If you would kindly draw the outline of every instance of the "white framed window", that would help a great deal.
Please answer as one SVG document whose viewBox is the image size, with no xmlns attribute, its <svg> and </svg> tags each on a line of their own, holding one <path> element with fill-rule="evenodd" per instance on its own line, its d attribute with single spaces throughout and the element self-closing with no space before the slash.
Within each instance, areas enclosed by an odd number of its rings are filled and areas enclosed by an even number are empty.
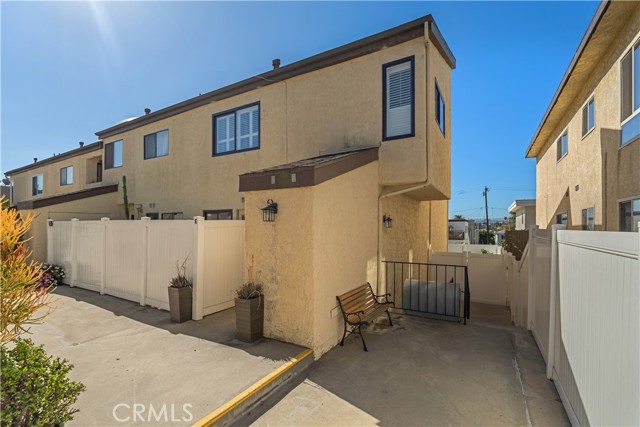
<svg viewBox="0 0 640 427">
<path fill-rule="evenodd" d="M 640 221 L 640 198 L 620 202 L 620 222 L 619 231 L 627 231 L 638 232 L 638 224 Z"/>
<path fill-rule="evenodd" d="M 259 102 L 213 115 L 213 156 L 220 155 L 236 152 L 252 150 L 260 148 L 260 104 Z"/>
<path fill-rule="evenodd" d="M 383 64 L 383 140 L 388 140 L 415 136 L 414 62 L 414 56 Z"/>
<path fill-rule="evenodd" d="M 148 159 L 166 156 L 168 156 L 169 146 L 169 130 L 164 130 L 162 131 L 150 134 L 144 136 L 144 160 Z"/>
<path fill-rule="evenodd" d="M 69 167 L 64 167 L 60 169 L 60 184 L 61 186 L 74 184 L 73 183 L 73 166 L 67 166 Z"/>
<path fill-rule="evenodd" d="M 443 135 L 445 135 L 445 112 L 446 108 L 444 100 L 438 84 L 436 79 L 435 84 L 435 113 L 436 121 Z"/>
<path fill-rule="evenodd" d="M 595 98 L 591 98 L 582 108 L 582 137 L 586 136 L 595 126 Z"/>
<path fill-rule="evenodd" d="M 594 211 L 594 207 L 589 207 L 591 208 L 582 209 L 582 230 L 588 230 L 592 231 L 595 230 Z"/>
<path fill-rule="evenodd" d="M 557 159 L 558 161 L 564 157 L 568 154 L 568 131 L 565 131 L 558 139 L 556 142 L 557 155 Z"/>
<path fill-rule="evenodd" d="M 567 225 L 568 225 L 568 213 L 566 212 L 562 212 L 557 214 L 556 215 L 556 224 Z"/>
<path fill-rule="evenodd" d="M 35 196 L 43 194 L 43 174 L 39 174 L 32 176 L 32 196 Z"/>
<path fill-rule="evenodd" d="M 113 142 L 105 144 L 105 169 L 108 169 L 122 167 L 123 163 L 123 140 L 118 140 Z"/>
<path fill-rule="evenodd" d="M 621 146 L 630 142 L 640 135 L 640 40 L 625 54 L 620 63 L 621 83 Z"/>
</svg>

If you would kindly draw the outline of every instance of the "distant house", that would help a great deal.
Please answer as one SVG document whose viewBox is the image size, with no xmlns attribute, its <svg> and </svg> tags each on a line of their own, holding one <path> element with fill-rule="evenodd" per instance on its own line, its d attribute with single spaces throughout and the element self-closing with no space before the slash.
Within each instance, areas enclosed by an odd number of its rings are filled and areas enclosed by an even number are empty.
<svg viewBox="0 0 640 427">
<path fill-rule="evenodd" d="M 575 54 L 526 152 L 526 157 L 536 158 L 536 221 L 543 229 L 553 224 L 565 223 L 571 229 L 636 231 L 640 215 L 640 2 L 603 1 L 599 6 L 579 45 Z"/>
<path fill-rule="evenodd" d="M 478 244 L 479 236 L 479 226 L 474 220 L 466 219 L 449 219 L 449 245 L 462 244 Z"/>
<path fill-rule="evenodd" d="M 507 208 L 510 213 L 515 215 L 515 230 L 521 230 L 528 229 L 532 225 L 536 225 L 536 199 L 517 199 Z"/>
</svg>

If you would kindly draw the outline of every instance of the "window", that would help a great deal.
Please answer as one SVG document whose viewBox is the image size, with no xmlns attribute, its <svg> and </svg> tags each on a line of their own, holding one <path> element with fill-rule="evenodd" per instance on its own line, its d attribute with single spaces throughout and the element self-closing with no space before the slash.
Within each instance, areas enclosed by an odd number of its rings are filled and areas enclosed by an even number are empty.
<svg viewBox="0 0 640 427">
<path fill-rule="evenodd" d="M 167 156 L 169 148 L 169 134 L 168 130 L 164 130 L 159 132 L 147 135 L 144 136 L 144 159 L 149 159 L 158 157 Z"/>
<path fill-rule="evenodd" d="M 36 196 L 42 194 L 43 194 L 43 174 L 39 174 L 32 177 L 32 196 Z"/>
<path fill-rule="evenodd" d="M 556 216 L 556 223 L 558 224 L 567 225 L 568 223 L 568 213 L 566 212 L 561 212 L 563 213 L 558 213 Z"/>
<path fill-rule="evenodd" d="M 145 216 L 150 218 L 152 220 L 158 220 L 159 218 L 159 213 L 157 212 L 153 212 L 151 213 L 146 213 Z"/>
<path fill-rule="evenodd" d="M 383 65 L 383 140 L 388 140 L 415 136 L 414 135 L 414 56 L 389 63 Z"/>
<path fill-rule="evenodd" d="M 105 169 L 117 168 L 122 166 L 123 162 L 122 153 L 122 148 L 123 140 L 119 140 L 105 145 Z"/>
<path fill-rule="evenodd" d="M 206 220 L 232 220 L 233 218 L 232 210 L 206 210 L 202 212 L 205 219 Z"/>
<path fill-rule="evenodd" d="M 583 106 L 582 113 L 582 135 L 583 137 L 592 130 L 595 126 L 595 99 L 593 98 Z"/>
<path fill-rule="evenodd" d="M 624 145 L 637 137 L 640 133 L 640 41 L 621 59 L 621 90 L 622 134 L 621 145 Z"/>
<path fill-rule="evenodd" d="M 435 114 L 436 120 L 442 133 L 445 134 L 445 104 L 436 79 L 435 86 Z"/>
<path fill-rule="evenodd" d="M 566 156 L 568 152 L 568 134 L 565 130 L 565 132 L 557 141 L 557 160 L 559 160 Z"/>
<path fill-rule="evenodd" d="M 73 184 L 73 166 L 69 166 L 60 169 L 60 184 L 61 186 Z"/>
<path fill-rule="evenodd" d="M 592 206 L 591 208 L 583 209 L 582 212 L 582 230 L 588 230 L 592 231 L 595 230 L 594 215 L 594 209 Z"/>
<path fill-rule="evenodd" d="M 217 114 L 213 116 L 213 133 L 214 137 L 213 146 L 213 156 L 248 150 L 258 149 L 260 145 L 260 104 L 256 103 L 247 106 Z"/>
<path fill-rule="evenodd" d="M 165 213 L 161 213 L 161 219 L 164 220 L 182 220 L 183 218 L 183 212 L 169 212 Z"/>
<path fill-rule="evenodd" d="M 640 222 L 640 199 L 635 199 L 620 203 L 620 231 L 631 231 L 638 232 L 638 222 Z"/>
</svg>

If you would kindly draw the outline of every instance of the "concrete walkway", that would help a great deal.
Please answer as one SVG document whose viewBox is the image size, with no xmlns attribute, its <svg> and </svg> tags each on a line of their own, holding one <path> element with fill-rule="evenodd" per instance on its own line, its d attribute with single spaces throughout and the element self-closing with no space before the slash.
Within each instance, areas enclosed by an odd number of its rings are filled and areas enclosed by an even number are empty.
<svg viewBox="0 0 640 427">
<path fill-rule="evenodd" d="M 38 344 L 44 344 L 48 354 L 67 359 L 76 366 L 71 374 L 72 378 L 83 382 L 87 388 L 75 406 L 79 411 L 69 426 L 111 426 L 190 425 L 238 394 L 300 352 L 300 347 L 267 339 L 251 346 L 235 340 L 235 315 L 233 309 L 209 316 L 198 322 L 191 321 L 181 324 L 171 323 L 168 312 L 141 306 L 135 303 L 77 288 L 62 286 L 56 290 L 56 310 L 46 318 L 43 324 L 34 326 L 30 337 Z"/>
<path fill-rule="evenodd" d="M 552 382 L 546 380 L 544 362 L 529 332 L 510 326 L 508 310 L 504 307 L 474 305 L 471 312 L 473 320 L 466 326 L 451 322 L 395 315 L 393 329 L 383 318 L 365 334 L 369 351 L 364 353 L 358 336 L 350 336 L 343 347 L 336 347 L 309 368 L 298 381 L 277 392 L 235 424 L 262 426 L 420 426 L 431 425 L 476 426 L 523 425 L 543 426 L 557 425 L 568 426 L 569 422 Z"/>
</svg>

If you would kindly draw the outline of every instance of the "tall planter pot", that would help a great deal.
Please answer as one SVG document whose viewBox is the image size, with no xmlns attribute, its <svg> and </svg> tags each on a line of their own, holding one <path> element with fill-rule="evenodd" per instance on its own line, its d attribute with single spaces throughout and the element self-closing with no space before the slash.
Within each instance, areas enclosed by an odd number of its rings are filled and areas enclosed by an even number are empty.
<svg viewBox="0 0 640 427">
<path fill-rule="evenodd" d="M 258 298 L 248 299 L 235 299 L 236 326 L 238 339 L 242 341 L 251 343 L 260 339 L 263 337 L 264 300 L 264 295 Z"/>
<path fill-rule="evenodd" d="M 171 321 L 181 323 L 192 319 L 192 287 L 186 287 L 178 288 L 174 287 L 168 287 L 169 297 L 170 315 Z"/>
</svg>

